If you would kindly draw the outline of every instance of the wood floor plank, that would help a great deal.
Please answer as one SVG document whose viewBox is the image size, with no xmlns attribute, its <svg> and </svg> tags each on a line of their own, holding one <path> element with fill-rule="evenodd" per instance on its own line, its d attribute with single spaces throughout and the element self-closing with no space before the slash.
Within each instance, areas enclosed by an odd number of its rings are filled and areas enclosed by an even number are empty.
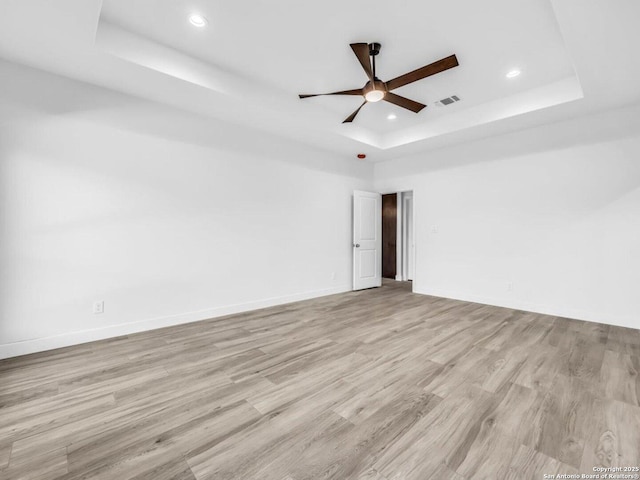
<svg viewBox="0 0 640 480">
<path fill-rule="evenodd" d="M 30 400 L 49 397 L 56 395 L 59 391 L 59 382 L 53 381 L 25 388 L 16 388 L 9 392 L 9 389 L 5 390 L 5 393 L 0 395 L 0 408 L 6 408 L 15 405 L 21 404 Z"/>
<path fill-rule="evenodd" d="M 345 378 L 346 382 L 355 386 L 354 394 L 332 407 L 334 411 L 355 424 L 360 424 L 379 411 L 386 408 L 390 404 L 422 394 L 425 389 L 422 382 L 429 384 L 431 378 L 436 377 L 441 370 L 441 366 L 432 362 L 416 359 L 410 361 L 400 362 L 401 370 L 395 375 L 388 374 L 379 376 L 385 381 L 365 381 L 364 384 L 358 382 L 352 377 Z"/>
<path fill-rule="evenodd" d="M 599 381 L 605 349 L 604 345 L 598 342 L 591 341 L 579 334 L 569 334 L 572 339 L 570 348 L 563 353 L 560 358 L 560 366 L 559 373 L 567 377 L 578 378 L 587 382 L 592 382 L 595 386 Z"/>
<path fill-rule="evenodd" d="M 488 335 L 475 344 L 478 346 L 495 351 L 501 351 L 509 347 L 515 339 L 517 334 L 523 327 L 523 322 L 526 317 L 526 312 L 518 311 L 513 312 L 505 309 L 505 319 Z"/>
<path fill-rule="evenodd" d="M 567 466 L 555 459 L 547 456 L 530 448 L 523 445 L 519 445 L 517 450 L 511 459 L 511 462 L 503 480 L 526 480 L 543 479 L 545 475 L 554 476 L 560 473 L 565 474 L 579 474 L 577 470 Z"/>
<path fill-rule="evenodd" d="M 427 451 L 431 459 L 430 468 L 435 468 L 437 463 L 449 467 L 453 465 L 452 471 L 463 460 L 475 439 L 476 430 L 481 420 L 491 409 L 495 401 L 494 396 L 475 386 L 469 385 L 462 385 L 451 395 L 445 399 L 423 418 L 419 421 L 385 452 L 385 454 L 372 466 L 389 478 L 424 474 L 425 468 L 422 464 Z"/>
<path fill-rule="evenodd" d="M 551 390 L 559 370 L 561 363 L 561 351 L 557 348 L 541 344 L 537 348 L 521 350 L 517 345 L 512 350 L 518 358 L 526 355 L 526 359 L 512 381 L 517 384 L 533 389 L 546 392 Z"/>
<path fill-rule="evenodd" d="M 640 358 L 626 353 L 618 352 L 607 350 L 604 355 L 600 378 L 600 383 L 603 387 L 602 391 L 606 397 L 613 399 L 622 401 L 636 406 L 640 406 Z"/>
<path fill-rule="evenodd" d="M 584 453 L 582 459 L 581 470 L 590 471 L 595 467 L 611 467 L 640 466 L 640 407 L 616 400 L 612 400 L 604 398 L 597 398 L 594 403 L 592 415 L 590 419 L 589 432 L 585 444 Z"/>
<path fill-rule="evenodd" d="M 196 480 L 195 476 L 186 462 L 187 461 L 172 459 L 164 463 L 156 466 L 130 477 L 130 480 Z"/>
<path fill-rule="evenodd" d="M 580 467 L 583 452 L 593 412 L 595 397 L 589 386 L 576 377 L 568 377 L 558 373 L 550 391 L 545 394 L 540 406 L 532 422 L 533 427 L 523 443 L 528 446 L 544 454 L 576 468 Z"/>
<path fill-rule="evenodd" d="M 310 480 L 320 478 L 384 478 L 379 472 L 370 466 L 376 458 L 419 419 L 430 411 L 442 400 L 437 397 L 417 391 L 414 395 L 395 399 L 353 428 L 346 428 L 336 431 L 334 435 L 322 439 L 292 452 L 290 471 L 294 477 L 300 480 Z"/>
<path fill-rule="evenodd" d="M 12 448 L 12 442 L 8 441 L 3 441 L 5 442 L 0 443 L 0 471 L 8 466 Z"/>
<path fill-rule="evenodd" d="M 136 334 L 0 361 L 0 478 L 62 480 L 220 480 L 407 480 L 538 479 L 545 475 L 591 473 L 593 466 L 637 465 L 640 461 L 640 331 L 411 293 L 410 284 L 385 280 L 382 288 L 330 296 Z"/>
<path fill-rule="evenodd" d="M 16 413 L 0 412 L 0 438 L 16 439 L 34 435 L 54 429 L 72 422 L 92 417 L 98 414 L 102 414 L 114 408 L 115 399 L 112 393 L 95 397 L 91 396 L 83 397 L 74 401 L 59 402 L 55 401 L 52 407 L 47 406 L 42 412 L 34 409 L 26 410 L 24 416 L 19 413 L 20 417 L 16 418 Z M 20 411 L 13 408 L 13 412 Z"/>
<path fill-rule="evenodd" d="M 606 346 L 607 349 L 618 352 L 625 353 L 638 357 L 640 357 L 640 332 L 629 328 L 617 327 L 611 327 L 608 336 Z"/>
<path fill-rule="evenodd" d="M 69 474 L 65 479 L 72 480 L 83 478 L 89 473 L 96 480 L 101 479 L 118 478 L 124 480 L 146 475 L 157 470 L 157 466 L 164 464 L 167 470 L 166 462 L 172 460 L 176 463 L 190 455 L 194 455 L 219 442 L 237 430 L 258 420 L 262 416 L 244 401 L 230 406 L 207 410 L 205 399 L 201 399 L 200 409 L 197 405 L 185 405 L 184 411 L 175 413 L 170 416 L 158 416 L 152 419 L 147 418 L 142 423 L 130 425 L 128 431 L 113 431 L 106 435 L 99 434 L 78 444 L 68 445 L 68 462 Z M 178 473 L 185 475 L 184 466 Z"/>
<path fill-rule="evenodd" d="M 474 346 L 463 355 L 449 362 L 438 377 L 427 387 L 439 396 L 446 397 L 461 384 L 470 384 L 478 386 L 486 391 L 494 393 L 511 381 L 519 374 L 525 364 L 528 351 L 521 349 L 506 350 L 499 352 L 489 350 L 482 347 Z"/>
<path fill-rule="evenodd" d="M 13 451 L 41 452 L 59 446 L 61 442 L 70 448 L 96 436 L 107 435 L 113 432 L 127 432 L 129 427 L 145 420 L 174 415 L 181 412 L 184 406 L 190 402 L 208 398 L 210 403 L 204 405 L 205 408 L 211 409 L 236 403 L 244 398 L 248 392 L 253 392 L 256 387 L 261 388 L 262 383 L 258 380 L 253 380 L 240 384 L 229 383 L 223 376 L 218 384 L 210 381 L 205 385 L 197 383 L 186 387 L 184 383 L 178 383 L 176 388 L 169 387 L 165 384 L 159 385 L 156 393 L 149 388 L 141 390 L 136 387 L 131 394 L 127 394 L 119 398 L 116 393 L 116 403 L 114 407 L 103 413 L 60 424 L 17 440 L 13 444 Z"/>
<path fill-rule="evenodd" d="M 62 447 L 57 448 L 37 455 L 17 455 L 13 451 L 8 467 L 0 472 L 4 480 L 45 480 L 57 478 L 66 474 L 68 471 L 66 448 Z"/>
<path fill-rule="evenodd" d="M 539 392 L 514 384 L 510 384 L 503 389 L 507 391 L 504 397 L 483 417 L 479 417 L 479 427 L 474 441 L 458 465 L 450 464 L 460 474 L 468 479 L 481 479 L 502 478 L 506 476 L 511 465 L 511 460 L 517 453 L 522 441 L 526 439 L 527 429 L 539 405 Z"/>
<path fill-rule="evenodd" d="M 299 457 L 300 449 L 308 448 L 313 443 L 332 436 L 344 429 L 351 430 L 354 426 L 338 415 L 328 410 L 324 410 L 318 415 L 311 415 L 314 421 L 308 424 L 300 416 L 313 412 L 301 404 L 276 415 L 270 415 L 234 436 L 220 443 L 208 450 L 188 459 L 188 463 L 198 480 L 232 480 L 238 478 L 248 478 L 279 479 L 289 474 L 291 469 L 295 467 Z M 248 448 L 252 455 L 247 455 Z"/>
</svg>

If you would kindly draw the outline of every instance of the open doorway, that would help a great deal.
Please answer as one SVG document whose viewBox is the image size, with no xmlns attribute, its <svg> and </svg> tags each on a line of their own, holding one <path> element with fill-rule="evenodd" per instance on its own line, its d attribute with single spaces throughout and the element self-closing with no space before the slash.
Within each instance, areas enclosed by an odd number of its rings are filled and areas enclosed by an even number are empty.
<svg viewBox="0 0 640 480">
<path fill-rule="evenodd" d="M 412 281 L 414 277 L 414 256 L 415 252 L 414 239 L 414 222 L 413 191 L 382 194 L 382 277 L 402 281 Z"/>
<path fill-rule="evenodd" d="M 396 280 L 397 264 L 397 206 L 398 194 L 382 195 L 382 277 Z"/>
</svg>

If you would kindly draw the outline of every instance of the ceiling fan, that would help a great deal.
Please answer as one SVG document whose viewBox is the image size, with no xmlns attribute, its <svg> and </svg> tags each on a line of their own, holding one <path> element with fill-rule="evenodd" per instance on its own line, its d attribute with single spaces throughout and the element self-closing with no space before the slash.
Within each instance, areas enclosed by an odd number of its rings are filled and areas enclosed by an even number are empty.
<svg viewBox="0 0 640 480">
<path fill-rule="evenodd" d="M 427 106 L 426 105 L 392 93 L 392 90 L 455 67 L 459 65 L 455 54 L 449 56 L 423 67 L 385 82 L 376 77 L 376 70 L 375 57 L 380 53 L 381 43 L 352 43 L 351 47 L 369 79 L 363 88 L 335 92 L 323 94 L 299 94 L 301 99 L 323 95 L 359 95 L 364 97 L 364 101 L 361 106 L 345 119 L 342 123 L 348 123 L 352 122 L 363 106 L 370 102 L 386 101 L 417 113 Z"/>
</svg>

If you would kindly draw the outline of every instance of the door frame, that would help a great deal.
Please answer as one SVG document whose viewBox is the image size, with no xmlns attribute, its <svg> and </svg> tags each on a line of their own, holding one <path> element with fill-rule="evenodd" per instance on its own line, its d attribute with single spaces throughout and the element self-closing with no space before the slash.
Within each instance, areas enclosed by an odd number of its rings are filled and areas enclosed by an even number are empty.
<svg viewBox="0 0 640 480">
<path fill-rule="evenodd" d="M 411 270 L 415 278 L 415 205 L 412 191 L 408 192 L 402 192 L 403 214 L 401 222 L 402 234 L 402 268 L 401 272 L 402 280 L 406 281 L 410 280 L 414 281 L 414 278 L 409 278 L 409 273 Z M 407 213 L 407 206 L 410 202 L 410 219 Z M 409 233 L 409 220 L 411 223 L 411 230 Z"/>
<path fill-rule="evenodd" d="M 418 273 L 416 267 L 416 259 L 418 255 L 418 234 L 416 208 L 416 191 L 412 188 L 404 189 L 389 189 L 377 190 L 381 195 L 392 194 L 398 194 L 411 193 L 412 201 L 412 207 L 411 218 L 413 225 L 413 256 L 412 261 L 413 269 L 412 290 L 414 292 L 418 277 Z M 398 235 L 401 240 L 397 242 L 397 258 L 399 258 L 398 265 L 402 274 L 396 276 L 396 280 L 401 281 L 406 281 L 408 268 L 405 268 L 404 261 L 405 252 L 404 251 L 405 237 L 404 206 L 405 198 L 403 194 L 398 200 Z"/>
</svg>

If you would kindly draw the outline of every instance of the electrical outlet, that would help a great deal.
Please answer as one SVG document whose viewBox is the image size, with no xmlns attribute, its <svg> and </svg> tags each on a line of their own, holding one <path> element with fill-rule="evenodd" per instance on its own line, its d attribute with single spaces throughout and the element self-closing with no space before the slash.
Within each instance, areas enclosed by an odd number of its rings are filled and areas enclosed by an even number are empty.
<svg viewBox="0 0 640 480">
<path fill-rule="evenodd" d="M 104 313 L 104 301 L 97 301 L 93 303 L 93 313 L 96 314 L 100 314 Z"/>
<path fill-rule="evenodd" d="M 436 225 L 432 225 L 431 230 L 431 231 L 433 234 L 437 234 L 438 232 L 438 226 Z"/>
</svg>

